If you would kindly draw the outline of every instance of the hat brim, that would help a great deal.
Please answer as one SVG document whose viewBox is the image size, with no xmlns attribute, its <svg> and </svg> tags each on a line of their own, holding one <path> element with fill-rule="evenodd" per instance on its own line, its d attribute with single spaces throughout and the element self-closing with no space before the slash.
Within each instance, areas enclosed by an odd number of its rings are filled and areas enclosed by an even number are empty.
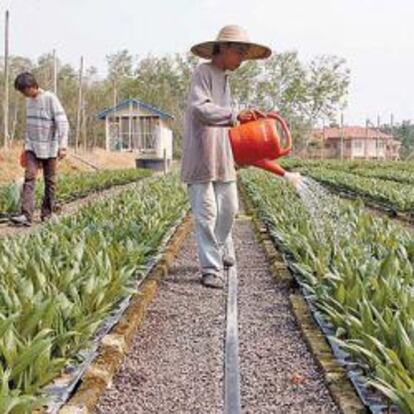
<svg viewBox="0 0 414 414">
<path fill-rule="evenodd" d="M 244 57 L 243 60 L 249 60 L 264 59 L 269 57 L 272 53 L 271 49 L 263 45 L 258 44 L 249 42 L 227 41 L 208 41 L 210 42 L 205 42 L 194 45 L 191 49 L 191 52 L 197 56 L 206 59 L 211 59 L 213 56 L 213 49 L 215 44 L 226 43 L 233 43 L 248 46 L 248 48 Z"/>
</svg>

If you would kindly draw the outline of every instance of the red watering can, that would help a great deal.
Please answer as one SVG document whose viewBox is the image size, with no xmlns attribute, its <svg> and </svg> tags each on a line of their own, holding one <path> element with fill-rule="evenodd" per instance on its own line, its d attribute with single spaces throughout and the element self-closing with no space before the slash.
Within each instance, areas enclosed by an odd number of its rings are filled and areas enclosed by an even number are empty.
<svg viewBox="0 0 414 414">
<path fill-rule="evenodd" d="M 252 113 L 254 120 L 243 123 L 230 129 L 229 136 L 235 161 L 238 166 L 252 165 L 282 176 L 285 174 L 285 170 L 274 161 L 278 158 L 286 155 L 292 150 L 292 140 L 290 132 L 285 120 L 281 116 L 276 113 L 272 112 L 266 115 L 256 111 Z M 286 146 L 282 148 L 280 139 L 277 128 L 278 123 L 287 141 Z M 258 120 L 257 112 L 261 116 Z"/>
<path fill-rule="evenodd" d="M 19 163 L 22 168 L 26 168 L 27 166 L 27 154 L 26 150 L 23 150 L 20 154 L 19 159 Z"/>
</svg>

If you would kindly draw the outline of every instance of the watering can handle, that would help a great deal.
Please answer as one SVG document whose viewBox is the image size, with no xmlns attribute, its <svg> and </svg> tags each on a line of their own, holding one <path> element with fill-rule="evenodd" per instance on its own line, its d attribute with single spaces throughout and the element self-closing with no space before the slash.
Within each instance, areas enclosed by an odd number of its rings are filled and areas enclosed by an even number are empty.
<svg viewBox="0 0 414 414">
<path fill-rule="evenodd" d="M 276 120 L 281 126 L 283 132 L 287 139 L 287 145 L 286 147 L 281 149 L 280 154 L 280 156 L 284 156 L 288 154 L 291 151 L 292 147 L 292 139 L 290 131 L 288 126 L 286 122 L 278 113 L 274 112 L 271 112 L 267 114 L 267 118 L 272 118 Z"/>
<path fill-rule="evenodd" d="M 251 112 L 254 119 L 255 120 L 259 119 L 260 118 L 265 118 L 267 117 L 266 113 L 263 112 L 259 110 L 256 109 L 254 110 L 249 111 Z"/>
<path fill-rule="evenodd" d="M 251 117 L 251 119 L 245 120 L 240 121 L 241 124 L 248 122 L 254 121 L 259 119 L 260 118 L 266 118 L 267 116 L 267 114 L 259 110 L 255 109 L 249 109 L 242 112 L 246 115 L 249 114 Z"/>
</svg>

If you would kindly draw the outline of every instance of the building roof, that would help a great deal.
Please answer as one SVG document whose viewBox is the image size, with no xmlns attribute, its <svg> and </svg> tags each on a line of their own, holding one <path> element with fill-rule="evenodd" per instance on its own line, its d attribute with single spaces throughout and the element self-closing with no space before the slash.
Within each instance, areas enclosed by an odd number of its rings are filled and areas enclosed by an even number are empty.
<svg viewBox="0 0 414 414">
<path fill-rule="evenodd" d="M 132 108 L 137 109 L 135 108 L 142 109 L 148 111 L 153 114 L 158 116 L 162 119 L 174 119 L 173 116 L 149 104 L 143 102 L 137 99 L 131 98 L 132 99 L 127 99 L 123 101 L 114 107 L 106 109 L 96 115 L 100 119 L 104 119 L 108 116 L 120 110 L 127 108 L 132 104 Z"/>
<path fill-rule="evenodd" d="M 343 133 L 344 139 L 374 139 L 381 138 L 387 140 L 391 140 L 395 138 L 392 135 L 384 133 L 377 129 L 372 128 L 368 128 L 360 126 L 345 126 L 341 129 L 340 127 L 332 127 L 314 130 L 313 135 L 314 139 L 334 139 L 341 138 Z"/>
</svg>

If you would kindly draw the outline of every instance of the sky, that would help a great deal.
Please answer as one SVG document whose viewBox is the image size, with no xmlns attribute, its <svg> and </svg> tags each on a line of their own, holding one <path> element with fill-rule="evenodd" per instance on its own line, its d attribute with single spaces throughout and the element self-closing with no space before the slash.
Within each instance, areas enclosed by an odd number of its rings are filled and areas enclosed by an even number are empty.
<svg viewBox="0 0 414 414">
<path fill-rule="evenodd" d="M 59 59 L 78 67 L 81 54 L 85 59 L 85 65 L 97 67 L 101 76 L 105 75 L 106 55 L 126 48 L 134 55 L 141 57 L 151 54 L 158 56 L 168 53 L 186 53 L 193 44 L 215 38 L 220 28 L 227 24 L 239 24 L 247 29 L 251 40 L 268 45 L 278 52 L 297 50 L 302 61 L 308 62 L 314 57 L 321 55 L 335 55 L 345 58 L 351 71 L 351 80 L 348 99 L 348 107 L 344 112 L 344 123 L 364 125 L 367 118 L 376 123 L 379 115 L 381 122 L 389 122 L 392 113 L 396 122 L 414 118 L 414 2 L 409 0 L 172 0 L 0 0 L 1 25 L 0 40 L 3 45 L 3 31 L 4 11 L 9 8 L 11 21 L 10 54 L 35 58 L 56 48 Z"/>
</svg>

